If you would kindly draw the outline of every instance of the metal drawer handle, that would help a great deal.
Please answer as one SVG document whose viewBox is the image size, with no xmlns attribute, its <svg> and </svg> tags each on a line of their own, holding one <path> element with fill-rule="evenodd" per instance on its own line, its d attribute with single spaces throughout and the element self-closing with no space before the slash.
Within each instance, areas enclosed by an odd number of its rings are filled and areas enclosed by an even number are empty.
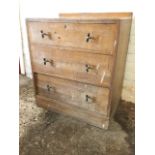
<svg viewBox="0 0 155 155">
<path fill-rule="evenodd" d="M 85 66 L 86 68 L 86 72 L 89 72 L 90 68 L 92 70 L 95 70 L 97 68 L 93 65 L 86 64 Z"/>
<path fill-rule="evenodd" d="M 86 37 L 86 41 L 88 44 L 89 41 L 94 39 L 95 38 L 91 36 L 89 32 Z"/>
<path fill-rule="evenodd" d="M 50 92 L 52 88 L 53 92 L 55 88 L 53 86 L 47 85 L 46 85 L 48 93 L 49 92 Z"/>
<path fill-rule="evenodd" d="M 45 38 L 46 35 L 50 40 L 51 38 L 51 33 L 50 32 L 46 33 L 42 32 L 44 31 L 42 30 L 39 32 L 41 33 L 41 37 L 44 38 Z"/>
<path fill-rule="evenodd" d="M 85 101 L 87 102 L 91 102 L 89 101 L 94 102 L 95 100 L 95 98 L 88 95 L 85 95 Z"/>
<path fill-rule="evenodd" d="M 54 63 L 54 61 L 50 59 L 50 60 L 46 58 L 43 58 L 43 62 L 45 66 L 48 61 L 52 66 Z"/>
</svg>

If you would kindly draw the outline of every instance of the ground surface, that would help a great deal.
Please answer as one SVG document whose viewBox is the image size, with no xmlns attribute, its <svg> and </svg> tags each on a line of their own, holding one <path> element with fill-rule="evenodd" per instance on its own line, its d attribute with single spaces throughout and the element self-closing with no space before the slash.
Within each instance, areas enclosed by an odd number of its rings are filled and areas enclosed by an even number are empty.
<svg viewBox="0 0 155 155">
<path fill-rule="evenodd" d="M 133 142 L 130 134 L 123 130 L 120 124 L 113 120 L 110 123 L 109 130 L 103 130 L 95 127 L 83 122 L 70 117 L 65 116 L 56 113 L 50 112 L 36 106 L 35 101 L 34 95 L 34 91 L 31 80 L 22 76 L 20 78 L 20 155 L 134 155 L 134 150 L 131 143 Z"/>
</svg>

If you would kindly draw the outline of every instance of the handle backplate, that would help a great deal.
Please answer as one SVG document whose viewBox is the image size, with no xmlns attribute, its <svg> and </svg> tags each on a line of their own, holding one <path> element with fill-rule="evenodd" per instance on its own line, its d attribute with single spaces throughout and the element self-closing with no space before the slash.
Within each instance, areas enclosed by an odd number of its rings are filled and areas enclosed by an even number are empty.
<svg viewBox="0 0 155 155">
<path fill-rule="evenodd" d="M 52 39 L 51 34 L 50 32 L 44 33 L 44 31 L 42 30 L 40 30 L 41 36 L 44 40 L 45 36 L 49 37 L 48 38 L 48 39 Z"/>
</svg>

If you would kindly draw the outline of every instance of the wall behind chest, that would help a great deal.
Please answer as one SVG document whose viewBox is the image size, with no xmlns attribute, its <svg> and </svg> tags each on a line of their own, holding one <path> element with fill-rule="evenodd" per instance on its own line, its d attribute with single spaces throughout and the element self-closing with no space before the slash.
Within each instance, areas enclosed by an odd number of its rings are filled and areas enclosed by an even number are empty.
<svg viewBox="0 0 155 155">
<path fill-rule="evenodd" d="M 23 49 L 24 61 L 26 72 L 27 77 L 32 77 L 30 59 L 28 46 L 27 35 L 25 20 L 27 18 L 58 18 L 59 13 L 64 12 L 62 13 L 69 12 L 125 12 L 132 12 L 134 11 L 132 7 L 133 6 L 131 2 L 121 0 L 113 1 L 107 2 L 109 1 L 93 0 L 88 2 L 90 3 L 85 3 L 81 0 L 68 1 L 64 0 L 59 1 L 44 0 L 39 0 L 41 1 L 35 0 L 31 1 L 27 0 L 22 0 L 20 4 L 20 15 L 21 23 L 23 38 Z M 123 85 L 122 98 L 124 100 L 129 101 L 134 103 L 135 96 L 134 96 L 135 76 L 134 78 L 135 73 L 134 68 L 135 63 L 134 60 L 135 53 L 134 52 L 134 20 L 133 20 L 130 37 L 129 47 L 127 57 L 125 73 Z"/>
</svg>

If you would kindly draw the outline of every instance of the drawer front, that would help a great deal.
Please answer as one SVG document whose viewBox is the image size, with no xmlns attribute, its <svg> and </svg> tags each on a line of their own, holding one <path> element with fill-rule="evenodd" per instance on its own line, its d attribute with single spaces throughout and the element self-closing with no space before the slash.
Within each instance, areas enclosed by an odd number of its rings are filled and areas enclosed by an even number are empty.
<svg viewBox="0 0 155 155">
<path fill-rule="evenodd" d="M 114 58 L 113 56 L 104 55 L 91 53 L 80 52 L 76 50 L 70 50 L 52 47 L 52 48 L 45 46 L 32 45 L 31 48 L 31 55 L 33 71 L 35 72 L 47 74 L 68 79 L 75 80 L 81 82 L 88 83 L 100 86 L 104 86 L 109 87 L 111 86 L 111 82 Z"/>
<path fill-rule="evenodd" d="M 48 98 L 50 98 L 54 100 L 59 101 L 65 104 L 69 104 L 77 106 L 87 110 L 107 115 L 107 111 L 109 100 L 110 90 L 107 88 L 98 87 L 86 84 L 82 84 L 80 83 L 53 77 L 39 74 L 35 74 L 34 77 L 36 81 L 36 91 L 37 95 L 44 96 Z"/>
<path fill-rule="evenodd" d="M 32 22 L 28 22 L 30 41 L 34 43 L 50 45 L 56 46 L 60 46 L 72 48 L 76 48 L 80 50 L 87 50 L 90 52 L 107 54 L 111 54 L 110 55 L 114 54 L 117 41 L 118 28 L 118 24 L 116 22 L 103 24 L 105 23 L 78 23 L 52 22 L 38 22 L 30 21 Z"/>
</svg>

